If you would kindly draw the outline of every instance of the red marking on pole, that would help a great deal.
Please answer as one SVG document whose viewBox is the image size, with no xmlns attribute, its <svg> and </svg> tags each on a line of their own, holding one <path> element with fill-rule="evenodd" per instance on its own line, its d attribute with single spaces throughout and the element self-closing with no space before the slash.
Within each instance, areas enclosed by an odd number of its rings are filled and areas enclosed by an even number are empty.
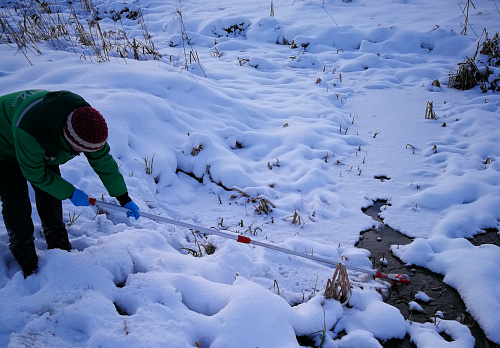
<svg viewBox="0 0 500 348">
<path fill-rule="evenodd" d="M 237 242 L 248 244 L 250 244 L 251 240 L 250 238 L 243 236 L 239 235 L 237 239 Z"/>
<path fill-rule="evenodd" d="M 395 277 L 397 278 L 399 282 L 407 284 L 411 284 L 411 281 L 409 277 L 405 274 L 399 274 Z"/>
</svg>

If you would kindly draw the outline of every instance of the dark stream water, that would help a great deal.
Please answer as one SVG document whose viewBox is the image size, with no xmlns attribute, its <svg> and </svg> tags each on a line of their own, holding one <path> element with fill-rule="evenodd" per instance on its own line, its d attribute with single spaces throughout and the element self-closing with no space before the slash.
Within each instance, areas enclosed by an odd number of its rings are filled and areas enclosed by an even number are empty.
<svg viewBox="0 0 500 348">
<path fill-rule="evenodd" d="M 388 203 L 384 201 L 376 201 L 373 206 L 363 210 L 365 214 L 369 215 L 375 220 L 382 223 L 382 225 L 362 233 L 360 241 L 355 246 L 369 250 L 374 267 L 384 273 L 404 273 L 410 275 L 412 285 L 397 284 L 391 287 L 390 292 L 386 297 L 385 301 L 399 309 L 405 318 L 417 322 L 430 322 L 432 317 L 439 311 L 443 313 L 443 319 L 450 320 L 456 320 L 469 327 L 476 340 L 475 347 L 482 348 L 499 348 L 500 346 L 488 340 L 480 327 L 467 311 L 464 303 L 456 290 L 443 282 L 443 277 L 422 267 L 408 266 L 392 255 L 390 251 L 390 246 L 408 244 L 413 240 L 384 224 L 379 215 L 380 210 Z M 500 246 L 500 239 L 496 229 L 491 229 L 471 240 L 474 245 L 489 243 Z M 384 343 L 384 347 L 415 347 L 408 337 L 402 340 L 391 340 Z M 433 299 L 426 303 L 415 299 L 415 295 L 420 290 Z M 408 303 L 414 300 L 421 305 L 425 312 L 410 311 Z M 380 262 L 381 257 L 388 261 L 386 266 Z M 452 340 L 444 334 L 443 337 L 447 340 Z"/>
</svg>

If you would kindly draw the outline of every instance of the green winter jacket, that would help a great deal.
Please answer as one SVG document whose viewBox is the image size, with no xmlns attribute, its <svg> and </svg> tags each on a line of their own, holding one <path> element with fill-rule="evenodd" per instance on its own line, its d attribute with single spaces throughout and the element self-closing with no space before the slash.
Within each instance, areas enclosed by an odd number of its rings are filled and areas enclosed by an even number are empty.
<svg viewBox="0 0 500 348">
<path fill-rule="evenodd" d="M 78 107 L 90 106 L 83 98 L 71 92 L 65 91 L 26 90 L 5 95 L 0 98 L 0 161 L 10 161 L 17 160 L 25 178 L 36 186 L 61 200 L 67 199 L 73 194 L 74 186 L 52 171 L 47 169 L 46 165 L 60 165 L 80 154 L 69 146 L 63 135 L 63 126 L 69 114 Z M 123 177 L 119 172 L 117 164 L 109 152 L 111 147 L 107 144 L 97 152 L 84 152 L 90 165 L 98 175 L 111 196 L 118 197 L 128 192 Z"/>
</svg>

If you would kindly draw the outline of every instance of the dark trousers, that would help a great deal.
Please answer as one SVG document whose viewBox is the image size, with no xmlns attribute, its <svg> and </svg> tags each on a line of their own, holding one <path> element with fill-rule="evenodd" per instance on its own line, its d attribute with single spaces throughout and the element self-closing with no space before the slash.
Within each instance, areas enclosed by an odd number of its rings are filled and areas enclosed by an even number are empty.
<svg viewBox="0 0 500 348">
<path fill-rule="evenodd" d="M 37 268 L 37 259 L 34 244 L 34 228 L 31 216 L 32 211 L 27 182 L 23 175 L 17 161 L 0 161 L 0 198 L 2 202 L 2 214 L 9 238 L 9 247 L 16 260 L 23 269 L 25 276 L 27 272 L 31 274 Z M 57 248 L 67 250 L 71 249 L 66 229 L 63 221 L 61 201 L 33 185 L 37 210 L 40 218 L 48 249 Z M 49 169 L 60 175 L 59 166 L 48 166 Z"/>
</svg>

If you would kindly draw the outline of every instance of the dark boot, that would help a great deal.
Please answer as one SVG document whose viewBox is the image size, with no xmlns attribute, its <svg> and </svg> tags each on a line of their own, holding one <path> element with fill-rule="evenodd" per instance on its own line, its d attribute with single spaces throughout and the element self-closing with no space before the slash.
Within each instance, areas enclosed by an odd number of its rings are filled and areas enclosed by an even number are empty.
<svg viewBox="0 0 500 348">
<path fill-rule="evenodd" d="M 17 262 L 22 268 L 25 280 L 29 275 L 35 273 L 38 269 L 38 258 L 36 252 L 35 246 L 33 240 L 23 245 L 15 244 L 9 246 L 12 254 Z"/>
<path fill-rule="evenodd" d="M 60 249 L 70 251 L 72 247 L 69 240 L 67 231 L 63 223 L 60 228 L 56 229 L 52 229 L 44 228 L 44 231 L 43 231 L 47 245 L 47 249 Z"/>
</svg>

